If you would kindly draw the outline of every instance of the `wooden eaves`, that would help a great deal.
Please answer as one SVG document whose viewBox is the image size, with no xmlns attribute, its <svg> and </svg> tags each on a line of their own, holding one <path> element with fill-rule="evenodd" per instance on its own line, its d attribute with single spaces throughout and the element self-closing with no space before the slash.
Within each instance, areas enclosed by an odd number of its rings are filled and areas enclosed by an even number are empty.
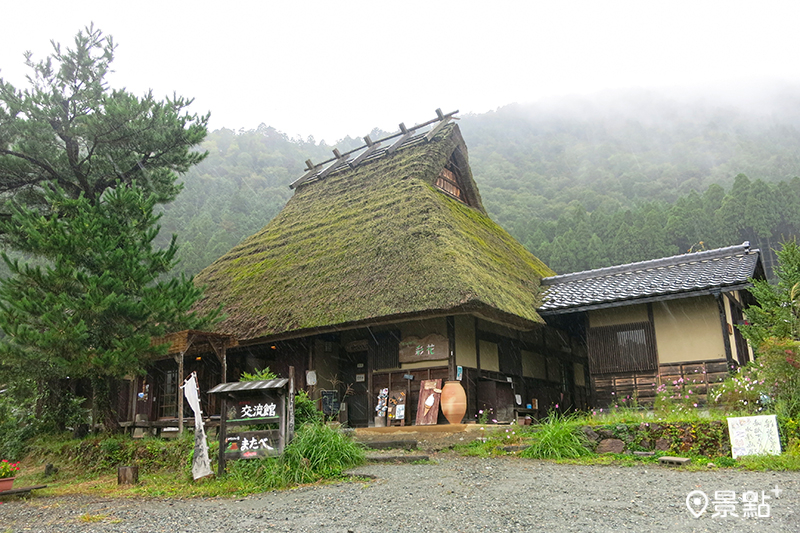
<svg viewBox="0 0 800 533">
<path fill-rule="evenodd" d="M 184 380 L 184 360 L 187 354 L 214 352 L 221 365 L 221 383 L 227 383 L 227 348 L 238 345 L 238 340 L 232 335 L 196 330 L 184 330 L 153 339 L 152 343 L 156 345 L 169 344 L 167 355 L 173 357 L 177 363 L 179 379 Z M 183 434 L 184 422 L 184 393 L 180 386 L 177 391 L 178 419 L 179 433 Z"/>
</svg>

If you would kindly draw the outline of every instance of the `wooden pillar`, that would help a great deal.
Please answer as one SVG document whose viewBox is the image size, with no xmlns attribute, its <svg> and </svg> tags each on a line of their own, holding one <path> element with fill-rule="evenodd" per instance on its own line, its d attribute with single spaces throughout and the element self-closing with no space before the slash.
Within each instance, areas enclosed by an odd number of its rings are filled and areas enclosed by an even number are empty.
<svg viewBox="0 0 800 533">
<path fill-rule="evenodd" d="M 718 305 L 725 352 L 728 365 L 728 371 L 731 371 L 730 365 L 733 365 L 733 359 L 729 335 L 728 328 L 728 324 L 724 301 L 721 293 L 717 292 L 714 295 Z"/>
<path fill-rule="evenodd" d="M 288 419 L 287 436 L 287 443 L 291 443 L 293 439 L 295 428 L 294 398 L 295 392 L 295 367 L 290 365 L 289 370 L 288 397 L 287 402 Z"/>
<path fill-rule="evenodd" d="M 219 442 L 218 469 L 217 476 L 221 477 L 225 474 L 226 462 L 224 455 L 225 446 L 227 435 L 227 398 L 224 392 L 221 396 L 221 408 L 220 425 L 218 437 Z"/>
<path fill-rule="evenodd" d="M 477 371 L 476 378 L 480 376 L 481 365 L 480 356 L 480 340 L 478 332 L 479 330 L 479 321 L 477 317 L 474 317 L 474 329 L 475 343 L 476 363 L 476 367 Z"/>
<path fill-rule="evenodd" d="M 287 404 L 285 395 L 281 393 L 279 400 L 279 411 L 281 414 L 279 422 L 279 449 L 281 454 L 284 452 L 287 441 L 286 437 L 287 435 Z"/>
<path fill-rule="evenodd" d="M 178 367 L 177 394 L 178 422 L 179 434 L 183 434 L 184 428 L 183 414 L 184 408 L 184 401 L 183 390 L 181 386 L 183 384 L 184 366 L 184 352 L 179 353 Z"/>
<path fill-rule="evenodd" d="M 224 342 L 222 348 L 222 370 L 221 383 L 227 383 L 227 352 L 226 348 L 227 346 L 227 342 Z"/>
<path fill-rule="evenodd" d="M 451 315 L 446 317 L 446 325 L 449 349 L 448 360 L 448 380 L 456 380 L 456 347 L 455 342 L 456 338 L 455 327 L 455 317 Z"/>
</svg>

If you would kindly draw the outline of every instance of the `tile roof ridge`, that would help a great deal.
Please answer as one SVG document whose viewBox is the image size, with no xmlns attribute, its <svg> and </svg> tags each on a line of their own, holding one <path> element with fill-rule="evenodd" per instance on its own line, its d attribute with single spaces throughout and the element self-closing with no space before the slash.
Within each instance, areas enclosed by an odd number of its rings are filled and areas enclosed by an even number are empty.
<svg viewBox="0 0 800 533">
<path fill-rule="evenodd" d="M 547 285 L 602 277 L 619 274 L 663 267 L 710 260 L 741 254 L 760 253 L 760 249 L 750 249 L 750 241 L 744 241 L 741 245 L 737 245 L 698 252 L 688 253 L 662 258 L 618 265 L 548 277 L 542 279 L 542 284 Z"/>
</svg>

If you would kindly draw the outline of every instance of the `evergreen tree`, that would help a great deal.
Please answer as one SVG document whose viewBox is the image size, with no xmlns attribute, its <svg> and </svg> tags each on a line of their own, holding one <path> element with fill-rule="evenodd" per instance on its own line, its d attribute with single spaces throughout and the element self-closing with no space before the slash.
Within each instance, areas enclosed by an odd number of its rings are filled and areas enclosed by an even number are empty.
<svg viewBox="0 0 800 533">
<path fill-rule="evenodd" d="M 26 53 L 26 63 L 33 72 L 28 77 L 31 86 L 22 92 L 0 77 L 0 192 L 14 195 L 30 203 L 42 201 L 42 186 L 53 181 L 69 198 L 78 198 L 82 193 L 89 202 L 97 203 L 105 191 L 119 183 L 127 185 L 136 180 L 141 187 L 153 192 L 159 202 L 172 201 L 178 193 L 177 174 L 185 172 L 205 157 L 205 152 L 191 150 L 206 137 L 208 115 L 199 117 L 185 111 L 192 101 L 180 97 L 159 101 L 149 93 L 140 98 L 124 90 L 111 90 L 105 80 L 114 57 L 115 46 L 111 37 L 90 26 L 76 35 L 73 48 L 62 49 L 59 44 L 53 43 L 54 52 L 43 61 L 34 62 L 30 53 Z"/>
<path fill-rule="evenodd" d="M 58 403 L 59 387 L 67 377 L 90 379 L 99 420 L 112 429 L 117 423 L 113 412 L 114 386 L 118 379 L 141 370 L 146 362 L 163 351 L 151 344 L 151 337 L 175 329 L 203 327 L 209 320 L 189 313 L 200 292 L 189 279 L 162 279 L 175 263 L 175 239 L 159 248 L 152 244 L 159 231 L 153 206 L 173 200 L 181 189 L 177 176 L 204 159 L 206 153 L 192 149 L 206 137 L 208 117 L 185 112 L 191 101 L 177 96 L 158 102 L 150 92 L 139 98 L 124 90 L 111 90 L 106 81 L 116 48 L 111 37 L 90 26 L 76 35 L 72 49 L 53 43 L 53 54 L 38 63 L 27 53 L 29 89 L 19 90 L 0 78 L 0 192 L 7 200 L 0 216 L 0 229 L 8 250 L 20 252 L 32 261 L 26 264 L 2 254 L 12 275 L 0 283 L 0 326 L 7 335 L 1 347 L 5 375 L 23 372 L 37 380 L 41 392 Z"/>
<path fill-rule="evenodd" d="M 755 280 L 750 291 L 757 301 L 757 305 L 748 307 L 746 311 L 747 324 L 738 327 L 753 347 L 759 347 L 770 337 L 785 339 L 790 338 L 795 340 L 800 339 L 800 247 L 796 241 L 787 241 L 782 244 L 781 250 L 777 252 L 778 264 L 776 268 L 777 283 L 772 284 L 767 281 Z"/>
<path fill-rule="evenodd" d="M 45 188 L 43 195 L 48 215 L 43 217 L 38 209 L 19 204 L 12 205 L 10 219 L 0 221 L 0 227 L 14 248 L 44 261 L 44 265 L 25 264 L 1 254 L 13 275 L 0 283 L 0 325 L 7 336 L 0 348 L 7 364 L 28 370 L 29 374 L 52 380 L 66 377 L 91 379 L 95 409 L 107 429 L 118 425 L 113 411 L 114 383 L 126 375 L 141 372 L 147 362 L 164 353 L 165 347 L 151 344 L 151 338 L 172 330 L 205 327 L 210 318 L 191 313 L 191 307 L 202 292 L 188 279 L 158 279 L 174 266 L 177 247 L 174 240 L 164 249 L 155 249 L 152 244 L 159 230 L 153 209 L 158 195 L 141 188 L 134 182 L 131 187 L 113 187 L 95 203 L 82 195 L 75 199 L 65 197 L 65 191 L 56 187 Z"/>
</svg>

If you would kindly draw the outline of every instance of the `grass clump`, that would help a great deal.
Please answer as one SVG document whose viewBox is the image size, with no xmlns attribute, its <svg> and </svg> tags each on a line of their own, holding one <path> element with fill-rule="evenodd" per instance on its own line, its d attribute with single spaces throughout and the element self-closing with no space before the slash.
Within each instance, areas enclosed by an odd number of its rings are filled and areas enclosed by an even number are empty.
<svg viewBox="0 0 800 533">
<path fill-rule="evenodd" d="M 344 434 L 336 427 L 321 423 L 310 423 L 302 426 L 297 433 L 294 440 L 286 448 L 280 457 L 257 460 L 241 460 L 228 463 L 228 477 L 235 482 L 244 490 L 273 490 L 300 484 L 312 483 L 325 479 L 334 479 L 342 477 L 345 470 L 363 463 L 366 458 L 363 447 Z"/>
<path fill-rule="evenodd" d="M 573 416 L 564 416 L 553 411 L 535 427 L 532 441 L 529 447 L 520 452 L 520 456 L 530 458 L 562 460 L 560 459 L 571 459 L 589 455 L 593 453 L 589 448 L 589 443 L 580 428 L 580 421 Z"/>
</svg>

